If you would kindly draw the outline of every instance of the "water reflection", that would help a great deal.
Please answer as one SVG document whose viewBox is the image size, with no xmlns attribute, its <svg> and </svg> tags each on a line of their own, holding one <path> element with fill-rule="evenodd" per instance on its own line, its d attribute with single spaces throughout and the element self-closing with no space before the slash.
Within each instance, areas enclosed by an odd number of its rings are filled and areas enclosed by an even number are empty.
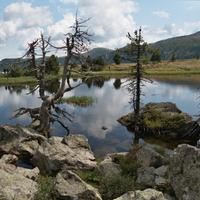
<svg viewBox="0 0 200 200">
<path fill-rule="evenodd" d="M 119 79 L 95 80 L 91 80 L 87 81 L 87 84 L 82 85 L 75 90 L 65 94 L 65 97 L 69 97 L 74 95 L 79 96 L 86 95 L 94 97 L 96 101 L 93 105 L 86 108 L 82 107 L 74 107 L 73 105 L 61 104 L 62 108 L 64 108 L 70 113 L 74 113 L 74 123 L 72 124 L 66 121 L 65 122 L 69 127 L 72 134 L 84 134 L 87 136 L 92 149 L 96 154 L 103 155 L 114 152 L 127 151 L 133 142 L 134 136 L 124 127 L 117 122 L 117 119 L 131 111 L 130 107 L 128 103 L 130 99 L 129 94 L 122 85 L 123 80 Z M 142 97 L 142 103 L 168 101 L 175 103 L 184 112 L 194 115 L 199 113 L 198 105 L 199 101 L 198 97 L 199 93 L 198 89 L 200 85 L 200 81 L 195 77 L 185 77 L 165 78 L 153 77 L 155 83 L 151 84 L 148 83 L 143 89 L 146 95 Z M 34 86 L 9 86 L 5 87 L 0 87 L 0 111 L 1 113 L 0 124 L 4 124 L 9 123 L 13 124 L 20 123 L 27 126 L 31 121 L 30 117 L 25 116 L 15 119 L 9 120 L 13 115 L 13 111 L 21 107 L 38 107 L 41 103 L 41 99 L 40 99 L 37 91 L 33 92 L 29 95 L 27 95 L 28 92 L 33 91 Z M 138 138 L 138 143 L 158 144 L 169 149 L 174 149 L 178 143 L 160 140 L 152 140 L 152 138 L 144 138 Z M 51 136 L 64 136 L 67 131 L 57 124 L 53 124 L 54 130 Z M 46 86 L 46 90 L 50 93 L 55 92 L 59 86 L 60 82 L 58 80 L 54 82 L 49 82 Z M 82 82 L 82 79 L 73 79 L 72 85 L 78 81 Z M 107 126 L 108 130 L 102 130 L 102 126 Z"/>
</svg>

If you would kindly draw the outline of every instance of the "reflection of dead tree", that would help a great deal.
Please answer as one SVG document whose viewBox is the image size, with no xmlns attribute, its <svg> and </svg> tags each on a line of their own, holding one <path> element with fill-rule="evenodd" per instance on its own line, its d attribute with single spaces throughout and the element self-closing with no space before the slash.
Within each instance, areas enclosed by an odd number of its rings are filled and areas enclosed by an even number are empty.
<svg viewBox="0 0 200 200">
<path fill-rule="evenodd" d="M 58 122 L 62 126 L 69 132 L 68 127 L 61 121 L 62 117 L 72 122 L 71 115 L 64 109 L 62 109 L 55 104 L 55 101 L 62 97 L 65 93 L 70 91 L 84 83 L 82 81 L 73 87 L 70 83 L 71 72 L 81 73 L 83 72 L 73 71 L 69 63 L 71 58 L 80 59 L 81 53 L 86 52 L 91 41 L 89 36 L 93 36 L 89 33 L 89 29 L 83 25 L 90 19 L 84 20 L 78 20 L 76 15 L 75 24 L 71 27 L 74 33 L 68 33 L 64 36 L 66 36 L 64 43 L 64 46 L 60 47 L 56 47 L 50 44 L 50 38 L 46 42 L 41 34 L 41 38 L 34 41 L 33 43 L 29 44 L 29 48 L 25 56 L 31 57 L 31 63 L 35 71 L 35 76 L 38 81 L 38 85 L 40 97 L 42 99 L 42 103 L 40 107 L 31 109 L 29 108 L 20 108 L 17 112 L 14 117 L 18 117 L 28 112 L 33 119 L 34 120 L 39 120 L 39 125 L 36 127 L 38 131 L 43 133 L 46 137 L 50 137 L 50 123 Z M 47 51 L 49 45 L 57 50 L 64 50 L 66 53 L 62 76 L 60 87 L 56 92 L 49 96 L 45 95 L 44 87 L 45 75 L 45 58 Z M 39 68 L 36 64 L 35 52 L 37 47 L 40 47 L 42 51 L 42 62 Z M 88 80 L 89 75 L 86 73 L 84 81 Z"/>
</svg>

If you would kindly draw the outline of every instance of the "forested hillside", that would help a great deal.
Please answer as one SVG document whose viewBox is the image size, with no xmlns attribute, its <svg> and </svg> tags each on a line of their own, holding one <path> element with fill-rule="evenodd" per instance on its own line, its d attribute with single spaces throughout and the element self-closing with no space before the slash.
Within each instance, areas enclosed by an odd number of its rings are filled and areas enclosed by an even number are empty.
<svg viewBox="0 0 200 200">
<path fill-rule="evenodd" d="M 177 60 L 178 59 L 190 59 L 197 58 L 200 52 L 200 31 L 197 33 L 185 36 L 177 37 L 172 38 L 156 42 L 156 43 L 149 44 L 149 47 L 155 48 L 159 48 L 160 50 L 161 56 L 163 60 L 169 60 L 175 52 Z"/>
</svg>

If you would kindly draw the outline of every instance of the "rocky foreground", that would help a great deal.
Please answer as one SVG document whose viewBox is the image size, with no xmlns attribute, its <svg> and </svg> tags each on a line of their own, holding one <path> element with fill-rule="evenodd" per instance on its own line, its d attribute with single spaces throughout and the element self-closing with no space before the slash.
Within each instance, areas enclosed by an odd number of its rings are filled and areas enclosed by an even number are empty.
<svg viewBox="0 0 200 200">
<path fill-rule="evenodd" d="M 107 155 L 101 163 L 97 165 L 93 152 L 91 150 L 86 137 L 82 135 L 70 135 L 63 138 L 57 137 L 45 138 L 29 127 L 23 127 L 19 125 L 14 126 L 10 125 L 2 125 L 0 128 L 0 152 L 1 156 L 0 163 L 0 199 L 9 200 L 18 199 L 29 200 L 34 199 L 34 196 L 38 189 L 38 184 L 37 180 L 40 174 L 55 177 L 54 186 L 59 195 L 58 199 L 85 200 L 98 200 L 102 199 L 100 192 L 97 189 L 83 181 L 76 173 L 77 169 L 88 171 L 95 171 L 103 176 L 105 176 L 111 173 L 117 176 L 122 172 L 119 164 L 115 162 L 115 154 Z M 145 146 L 136 151 L 134 157 L 135 161 L 141 164 L 137 171 L 137 183 L 143 183 L 148 187 L 144 190 L 129 191 L 121 196 L 114 199 L 117 200 L 173 200 L 177 199 L 184 200 L 197 200 L 200 196 L 200 175 L 199 171 L 200 167 L 200 149 L 186 144 L 180 144 L 174 151 L 170 157 L 165 157 L 149 147 Z M 18 162 L 19 158 L 29 158 L 33 166 L 33 169 L 19 167 Z M 161 192 L 163 188 L 169 187 L 173 187 L 174 195 Z M 124 156 L 128 153 L 119 153 L 120 155 Z"/>
</svg>

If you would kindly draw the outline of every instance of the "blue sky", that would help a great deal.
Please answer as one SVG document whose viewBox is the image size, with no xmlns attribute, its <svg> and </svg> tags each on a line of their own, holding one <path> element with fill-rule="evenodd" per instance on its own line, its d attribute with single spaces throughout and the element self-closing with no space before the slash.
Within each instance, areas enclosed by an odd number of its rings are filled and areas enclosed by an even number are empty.
<svg viewBox="0 0 200 200">
<path fill-rule="evenodd" d="M 187 35 L 200 31 L 200 1 L 184 0 L 98 0 L 4 0 L 0 2 L 0 61 L 4 58 L 12 58 L 21 57 L 24 53 L 27 47 L 27 43 L 31 42 L 39 36 L 41 32 L 47 37 L 51 36 L 51 41 L 54 45 L 61 46 L 65 34 L 71 30 L 69 28 L 74 22 L 76 10 L 78 8 L 79 17 L 86 19 L 91 17 L 87 24 L 94 34 L 93 41 L 91 48 L 102 47 L 113 49 L 125 46 L 129 41 L 126 36 L 128 31 L 133 35 L 134 31 L 141 26 L 144 40 L 148 43 L 156 42 L 160 40 L 178 36 Z M 57 56 L 61 55 L 58 51 Z"/>
</svg>

